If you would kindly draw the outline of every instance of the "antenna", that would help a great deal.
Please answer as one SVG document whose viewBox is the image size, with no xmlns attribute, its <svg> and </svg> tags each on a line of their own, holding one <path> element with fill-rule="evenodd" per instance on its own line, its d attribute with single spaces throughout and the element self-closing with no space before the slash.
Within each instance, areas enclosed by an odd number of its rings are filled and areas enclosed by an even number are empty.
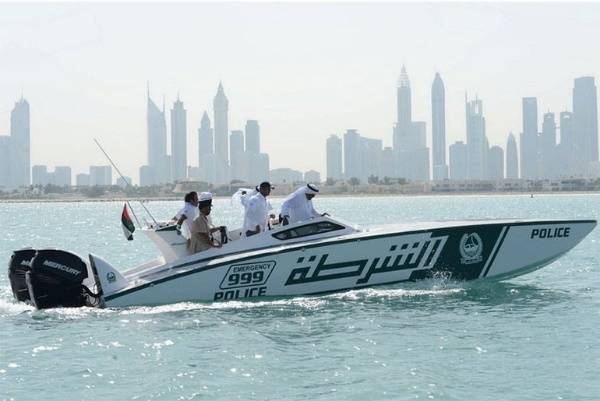
<svg viewBox="0 0 600 401">
<path fill-rule="evenodd" d="M 110 163 L 115 169 L 127 186 L 132 186 L 125 178 L 118 168 L 96 138 L 92 138 L 106 157 Z M 150 212 L 140 200 L 139 202 L 143 208 L 153 220 L 155 224 L 159 224 Z M 143 228 L 139 221 L 128 200 L 126 202 L 132 211 L 137 222 L 140 228 Z"/>
</svg>

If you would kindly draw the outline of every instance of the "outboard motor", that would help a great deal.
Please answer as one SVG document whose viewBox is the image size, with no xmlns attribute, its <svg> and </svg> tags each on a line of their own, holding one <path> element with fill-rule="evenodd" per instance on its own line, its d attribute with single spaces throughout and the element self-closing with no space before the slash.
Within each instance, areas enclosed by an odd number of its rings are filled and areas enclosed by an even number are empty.
<svg viewBox="0 0 600 401">
<path fill-rule="evenodd" d="M 31 270 L 26 273 L 26 282 L 31 300 L 37 309 L 41 309 L 57 307 L 78 307 L 87 305 L 87 295 L 94 295 L 83 284 L 83 280 L 88 277 L 88 269 L 86 263 L 77 255 L 61 250 L 38 250 L 31 264 Z"/>
<path fill-rule="evenodd" d="M 9 263 L 8 274 L 13 294 L 16 300 L 22 302 L 26 302 L 30 300 L 29 292 L 26 281 L 26 272 L 31 271 L 31 263 L 36 253 L 35 249 L 28 248 L 19 250 L 13 252 Z"/>
</svg>

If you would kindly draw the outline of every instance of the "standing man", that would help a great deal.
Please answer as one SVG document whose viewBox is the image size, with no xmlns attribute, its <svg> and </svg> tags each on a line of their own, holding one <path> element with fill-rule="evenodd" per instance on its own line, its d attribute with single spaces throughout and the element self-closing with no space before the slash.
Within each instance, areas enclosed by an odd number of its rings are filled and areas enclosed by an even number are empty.
<svg viewBox="0 0 600 401">
<path fill-rule="evenodd" d="M 178 233 L 181 233 L 181 227 L 184 221 L 186 220 L 188 231 L 192 222 L 197 218 L 199 213 L 198 209 L 198 205 L 199 201 L 197 192 L 193 191 L 186 194 L 184 198 L 185 203 L 183 208 L 179 210 L 173 220 L 177 220 L 177 229 Z"/>
<path fill-rule="evenodd" d="M 312 200 L 319 191 L 318 187 L 313 184 L 307 184 L 307 185 L 299 188 L 285 199 L 281 208 L 281 212 L 282 224 L 285 225 L 307 220 L 316 217 L 328 215 L 327 213 L 319 214 L 313 207 Z"/>
<path fill-rule="evenodd" d="M 269 204 L 266 198 L 270 193 L 273 188 L 272 188 L 270 183 L 265 181 L 260 184 L 258 188 L 258 193 L 254 195 L 248 200 L 245 214 L 243 231 L 247 237 L 257 234 L 266 230 L 268 218 Z"/>
</svg>

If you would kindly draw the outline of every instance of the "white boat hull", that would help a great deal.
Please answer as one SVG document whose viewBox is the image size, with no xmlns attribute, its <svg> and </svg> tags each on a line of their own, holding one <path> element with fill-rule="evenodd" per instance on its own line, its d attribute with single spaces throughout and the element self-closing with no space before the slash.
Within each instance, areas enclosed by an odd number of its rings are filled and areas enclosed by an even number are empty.
<svg viewBox="0 0 600 401">
<path fill-rule="evenodd" d="M 168 263 L 163 269 L 154 268 L 150 273 L 139 272 L 134 276 L 125 276 L 132 284 L 112 293 L 104 292 L 103 303 L 106 307 L 165 304 L 186 301 L 223 301 L 271 296 L 292 296 L 333 292 L 380 285 L 387 285 L 439 276 L 458 280 L 501 279 L 517 276 L 537 269 L 555 260 L 578 244 L 597 224 L 592 220 L 565 221 L 499 222 L 476 222 L 423 224 L 421 228 L 398 231 L 382 230 L 356 233 L 251 251 L 205 258 L 201 253 L 184 261 Z"/>
</svg>

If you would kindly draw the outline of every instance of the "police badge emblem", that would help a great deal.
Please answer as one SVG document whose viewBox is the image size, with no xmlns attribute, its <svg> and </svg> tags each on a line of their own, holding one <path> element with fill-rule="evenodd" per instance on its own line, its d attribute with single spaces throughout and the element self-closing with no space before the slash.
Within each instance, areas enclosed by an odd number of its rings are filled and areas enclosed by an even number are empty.
<svg viewBox="0 0 600 401">
<path fill-rule="evenodd" d="M 482 261 L 483 244 L 481 237 L 476 233 L 472 233 L 468 234 L 464 234 L 461 239 L 460 244 L 459 250 L 462 257 L 461 260 L 461 264 L 469 264 L 478 263 Z"/>
</svg>

